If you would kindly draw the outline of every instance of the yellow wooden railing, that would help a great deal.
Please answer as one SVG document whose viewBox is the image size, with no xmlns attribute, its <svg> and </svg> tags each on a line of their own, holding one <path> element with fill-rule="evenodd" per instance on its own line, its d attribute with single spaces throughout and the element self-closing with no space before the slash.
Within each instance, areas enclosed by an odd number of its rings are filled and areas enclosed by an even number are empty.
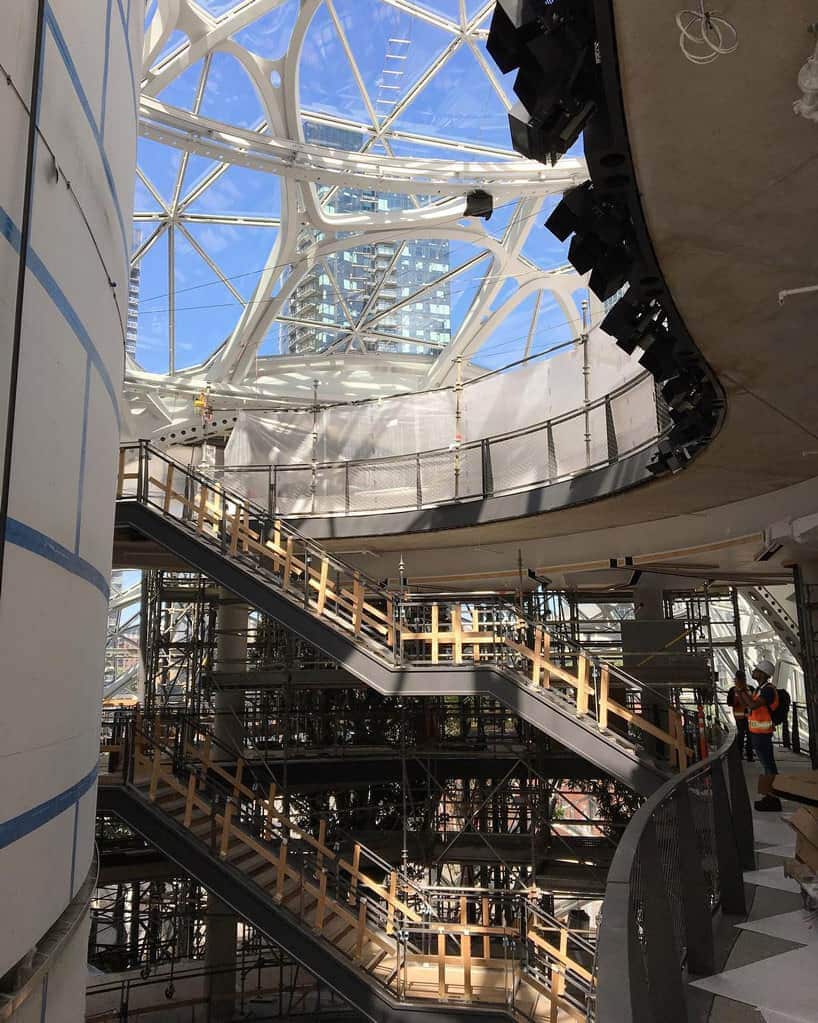
<svg viewBox="0 0 818 1023">
<path fill-rule="evenodd" d="M 595 680 L 591 680 L 592 659 L 582 650 L 573 650 L 568 658 L 574 670 L 557 663 L 552 655 L 553 638 L 542 625 L 529 623 L 511 614 L 501 629 L 464 629 L 463 610 L 469 597 L 429 602 L 428 619 L 418 627 L 409 620 L 416 604 L 387 589 L 341 561 L 282 521 L 198 470 L 180 464 L 143 442 L 120 449 L 117 497 L 119 501 L 139 501 L 180 524 L 228 556 L 250 566 L 256 575 L 336 630 L 361 643 L 387 663 L 444 665 L 495 664 L 514 674 L 517 683 L 545 691 L 556 685 L 572 694 L 576 714 L 606 731 L 615 717 L 634 731 L 664 744 L 670 764 L 684 770 L 693 752 L 686 747 L 682 715 L 669 703 L 663 708 L 667 729 L 611 697 L 611 684 L 640 691 L 639 684 L 612 665 L 597 663 Z"/>
<path fill-rule="evenodd" d="M 141 720 L 137 712 L 116 742 L 108 735 L 101 748 L 115 757 L 125 777 L 148 799 L 210 847 L 212 853 L 244 870 L 241 851 L 251 855 L 252 879 L 272 901 L 287 910 L 399 999 L 456 1002 L 508 1007 L 516 1018 L 556 1023 L 560 1020 L 587 1021 L 585 1005 L 594 985 L 593 973 L 568 952 L 579 945 L 594 954 L 583 935 L 537 908 L 535 891 L 498 892 L 481 889 L 441 889 L 417 886 L 356 841 L 349 861 L 327 844 L 327 822 L 322 817 L 312 831 L 305 828 L 284 811 L 286 796 L 271 783 L 262 794 L 245 781 L 246 762 L 240 757 L 230 768 L 215 757 L 212 739 L 206 732 L 199 741 L 189 741 L 198 734 L 180 718 Z M 103 784 L 118 780 L 108 774 Z M 376 869 L 364 869 L 369 860 Z"/>
</svg>

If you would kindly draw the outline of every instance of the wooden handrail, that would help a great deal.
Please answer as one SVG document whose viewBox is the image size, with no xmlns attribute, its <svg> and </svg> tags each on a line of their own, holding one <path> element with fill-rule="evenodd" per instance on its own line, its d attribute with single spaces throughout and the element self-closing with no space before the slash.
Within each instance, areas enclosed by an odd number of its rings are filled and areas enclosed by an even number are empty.
<svg viewBox="0 0 818 1023">
<path fill-rule="evenodd" d="M 665 744 L 669 760 L 679 768 L 692 754 L 669 708 L 669 729 L 664 729 L 610 698 L 610 667 L 601 663 L 598 692 L 590 683 L 591 656 L 580 650 L 575 651 L 576 674 L 554 661 L 551 652 L 554 639 L 540 623 L 534 626 L 533 648 L 507 634 L 480 628 L 464 631 L 458 600 L 447 601 L 449 624 L 441 624 L 441 602 L 430 604 L 430 622 L 416 630 L 403 619 L 401 597 L 381 589 L 354 568 L 342 564 L 307 538 L 299 535 L 279 518 L 271 521 L 271 536 L 263 537 L 250 523 L 263 514 L 240 495 L 227 492 L 221 485 L 200 475 L 146 446 L 138 448 L 140 459 L 154 457 L 168 466 L 165 475 L 150 472 L 150 465 L 136 473 L 127 471 L 127 447 L 120 450 L 117 498 L 127 500 L 126 483 L 144 476 L 157 495 L 154 503 L 164 514 L 187 522 L 210 540 L 221 540 L 229 556 L 249 555 L 288 593 L 295 591 L 303 598 L 305 610 L 355 639 L 366 640 L 382 658 L 391 662 L 396 651 L 405 658 L 407 643 L 421 648 L 419 659 L 432 664 L 496 663 L 508 667 L 509 655 L 516 655 L 527 667 L 519 673 L 538 689 L 550 689 L 555 681 L 573 688 L 576 713 L 581 717 L 591 715 L 600 729 L 608 729 L 611 714 L 618 717 L 633 728 Z M 197 485 L 182 492 L 174 488 L 174 480 L 185 474 Z M 518 632 L 530 627 L 522 618 L 515 624 Z M 386 611 L 376 606 L 372 598 L 386 603 Z M 374 597 L 367 599 L 370 586 Z"/>
</svg>

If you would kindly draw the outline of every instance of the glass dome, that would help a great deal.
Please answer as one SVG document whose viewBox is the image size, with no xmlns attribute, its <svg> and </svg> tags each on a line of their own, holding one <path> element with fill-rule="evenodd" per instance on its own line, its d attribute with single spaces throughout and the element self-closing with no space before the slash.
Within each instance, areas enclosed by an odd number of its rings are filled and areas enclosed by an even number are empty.
<svg viewBox="0 0 818 1023">
<path fill-rule="evenodd" d="M 147 5 L 125 388 L 131 431 L 143 436 L 193 415 L 193 399 L 205 388 L 223 408 L 279 406 L 313 393 L 316 380 L 321 398 L 339 400 L 433 387 L 550 352 L 579 335 L 582 282 L 566 265 L 566 250 L 541 226 L 563 189 L 586 178 L 583 159 L 571 152 L 553 169 L 522 159 L 511 150 L 507 113 L 513 101 L 510 77 L 501 76 L 485 48 L 494 0 L 153 0 Z M 477 188 L 491 193 L 495 208 L 489 221 L 465 216 L 467 194 Z"/>
</svg>

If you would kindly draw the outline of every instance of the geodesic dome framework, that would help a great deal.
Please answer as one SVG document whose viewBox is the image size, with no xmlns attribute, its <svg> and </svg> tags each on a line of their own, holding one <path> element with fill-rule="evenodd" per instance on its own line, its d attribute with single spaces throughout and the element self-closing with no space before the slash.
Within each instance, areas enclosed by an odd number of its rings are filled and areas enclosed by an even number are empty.
<svg viewBox="0 0 818 1023">
<path fill-rule="evenodd" d="M 589 300 L 588 323 L 599 319 L 600 308 L 565 262 L 564 250 L 542 226 L 561 191 L 587 177 L 583 159 L 570 155 L 549 169 L 511 152 L 506 114 L 511 104 L 510 89 L 484 51 L 494 0 L 200 0 L 155 0 L 147 5 L 126 391 L 129 435 L 150 437 L 196 420 L 193 399 L 206 387 L 215 410 L 227 412 L 305 403 L 317 379 L 319 400 L 336 401 L 430 388 L 556 349 L 581 333 L 583 300 Z M 495 212 L 487 222 L 465 216 L 466 195 L 477 188 L 492 194 Z"/>
</svg>

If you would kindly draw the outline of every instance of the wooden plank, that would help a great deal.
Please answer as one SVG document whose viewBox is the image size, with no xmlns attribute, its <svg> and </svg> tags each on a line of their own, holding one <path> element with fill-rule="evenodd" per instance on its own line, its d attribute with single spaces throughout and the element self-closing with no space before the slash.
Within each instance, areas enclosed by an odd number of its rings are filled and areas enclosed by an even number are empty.
<svg viewBox="0 0 818 1023">
<path fill-rule="evenodd" d="M 316 610 L 319 616 L 323 615 L 326 603 L 329 566 L 329 561 L 326 556 L 321 560 L 321 565 L 316 606 Z"/>
<path fill-rule="evenodd" d="M 602 664 L 600 671 L 600 688 L 598 712 L 598 724 L 601 729 L 607 729 L 608 725 L 608 708 L 610 689 L 610 679 L 609 668 L 607 664 Z"/>
<path fill-rule="evenodd" d="M 551 956 L 582 978 L 590 983 L 593 981 L 593 974 L 583 966 L 575 961 L 565 952 L 561 951 L 561 946 L 555 946 L 542 937 L 534 928 L 529 928 L 527 935 L 528 939 L 545 951 Z M 561 928 L 561 934 L 566 931 Z"/>
<path fill-rule="evenodd" d="M 388 890 L 380 884 L 359 870 L 354 874 L 355 887 L 360 884 L 374 892 L 386 902 L 390 897 Z M 415 922 L 420 922 L 423 918 L 399 899 L 394 897 L 394 906 L 409 919 Z M 339 868 L 353 873 L 353 866 L 343 859 L 339 859 L 338 864 Z M 356 849 L 360 848 L 356 842 Z"/>
<path fill-rule="evenodd" d="M 239 541 L 239 534 L 243 512 L 242 508 L 237 505 L 232 518 L 230 540 L 230 552 L 233 556 L 237 554 Z"/>
<path fill-rule="evenodd" d="M 446 939 L 444 933 L 438 933 L 437 944 L 438 976 L 438 995 L 439 999 L 444 1000 L 446 995 Z"/>
<path fill-rule="evenodd" d="M 589 707 L 589 662 L 588 657 L 584 654 L 580 653 L 577 658 L 578 666 L 576 707 L 578 715 L 584 715 L 588 713 Z"/>
<path fill-rule="evenodd" d="M 397 871 L 393 870 L 390 872 L 386 929 L 386 934 L 391 936 L 394 932 L 394 927 L 395 907 L 397 900 Z"/>
<path fill-rule="evenodd" d="M 288 537 L 286 544 L 286 550 L 284 564 L 283 583 L 283 587 L 286 592 L 289 588 L 292 569 L 293 555 L 293 537 Z"/>
<path fill-rule="evenodd" d="M 532 663 L 532 682 L 534 686 L 539 687 L 542 667 L 542 652 L 543 630 L 542 626 L 537 625 L 534 631 L 534 645 Z"/>
<path fill-rule="evenodd" d="M 541 683 L 544 688 L 549 688 L 550 684 L 551 674 L 549 669 L 551 645 L 551 636 L 549 632 L 544 630 L 542 636 L 542 641 L 540 653 L 540 665 L 542 673 L 542 678 Z"/>
<path fill-rule="evenodd" d="M 454 664 L 461 664 L 463 659 L 462 656 L 463 638 L 462 631 L 462 613 L 460 604 L 454 604 L 451 610 Z"/>
<path fill-rule="evenodd" d="M 668 733 L 641 716 L 634 713 L 613 700 L 608 699 L 608 712 L 617 715 L 641 730 L 650 734 L 672 747 L 676 746 L 676 739 Z"/>
<path fill-rule="evenodd" d="M 431 606 L 431 661 L 434 665 L 439 663 L 439 640 L 438 636 L 439 630 L 439 608 L 436 602 Z"/>
<path fill-rule="evenodd" d="M 361 630 L 364 595 L 363 588 L 359 577 L 357 573 L 353 580 L 353 616 L 352 623 L 354 635 L 358 636 Z"/>
<path fill-rule="evenodd" d="M 166 515 L 170 511 L 171 496 L 173 492 L 172 488 L 172 484 L 175 467 L 171 462 L 168 466 L 165 483 L 164 492 L 163 510 Z"/>
<path fill-rule="evenodd" d="M 483 926 L 486 927 L 489 925 L 490 916 L 489 909 L 489 901 L 488 896 L 483 896 L 481 902 L 481 921 Z M 484 933 L 483 938 L 483 956 L 486 960 L 490 958 L 490 937 L 488 933 Z"/>
</svg>

